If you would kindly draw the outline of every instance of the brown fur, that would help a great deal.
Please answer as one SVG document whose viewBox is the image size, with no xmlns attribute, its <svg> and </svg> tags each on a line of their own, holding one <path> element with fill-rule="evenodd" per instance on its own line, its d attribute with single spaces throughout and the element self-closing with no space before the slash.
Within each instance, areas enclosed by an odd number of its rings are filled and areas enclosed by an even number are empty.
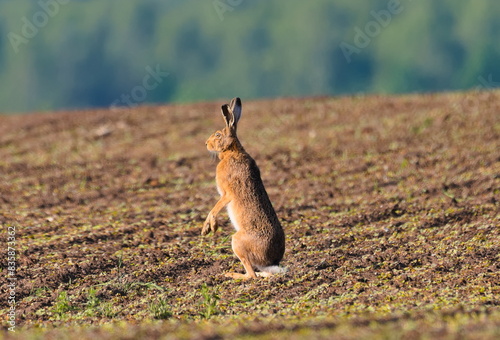
<svg viewBox="0 0 500 340">
<path fill-rule="evenodd" d="M 283 256 L 285 249 L 285 239 L 283 230 L 260 177 L 260 172 L 253 158 L 245 151 L 236 135 L 237 124 L 241 114 L 241 102 L 239 98 L 234 98 L 229 105 L 222 105 L 222 112 L 226 122 L 226 127 L 213 133 L 206 142 L 208 151 L 217 152 L 220 160 L 216 170 L 216 182 L 221 197 L 209 214 L 202 229 L 202 235 L 206 235 L 211 231 L 216 232 L 217 226 L 216 216 L 227 204 L 230 218 L 237 231 L 232 238 L 232 247 L 234 252 L 241 261 L 247 274 L 229 273 L 225 276 L 247 279 L 256 277 L 255 268 L 263 271 L 262 276 L 267 276 L 279 270 L 278 266 Z"/>
</svg>

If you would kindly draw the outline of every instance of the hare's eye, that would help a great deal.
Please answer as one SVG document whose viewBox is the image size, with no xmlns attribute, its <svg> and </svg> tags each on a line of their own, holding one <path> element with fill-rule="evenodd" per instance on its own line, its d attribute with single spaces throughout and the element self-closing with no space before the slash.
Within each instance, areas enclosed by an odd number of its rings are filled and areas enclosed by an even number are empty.
<svg viewBox="0 0 500 340">
<path fill-rule="evenodd" d="M 215 136 L 216 138 L 220 138 L 221 137 L 221 133 L 217 132 L 216 131 Z"/>
</svg>

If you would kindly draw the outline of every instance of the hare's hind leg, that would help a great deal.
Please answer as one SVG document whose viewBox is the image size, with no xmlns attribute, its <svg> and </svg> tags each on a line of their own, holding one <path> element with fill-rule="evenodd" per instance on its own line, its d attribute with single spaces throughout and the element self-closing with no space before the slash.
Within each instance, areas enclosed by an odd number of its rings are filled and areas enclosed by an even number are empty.
<svg viewBox="0 0 500 340">
<path fill-rule="evenodd" d="M 225 276 L 230 277 L 234 279 L 248 279 L 257 277 L 252 265 L 248 258 L 248 249 L 245 235 L 237 231 L 232 237 L 232 248 L 237 257 L 239 258 L 242 263 L 244 267 L 246 272 L 245 274 L 237 273 L 226 273 Z"/>
</svg>

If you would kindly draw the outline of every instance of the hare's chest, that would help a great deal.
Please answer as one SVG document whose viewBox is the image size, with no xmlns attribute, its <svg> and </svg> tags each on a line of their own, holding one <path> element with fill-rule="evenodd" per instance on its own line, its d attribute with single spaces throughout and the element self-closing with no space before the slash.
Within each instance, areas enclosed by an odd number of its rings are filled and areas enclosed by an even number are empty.
<svg viewBox="0 0 500 340">
<path fill-rule="evenodd" d="M 230 188 L 232 184 L 233 181 L 234 183 L 234 176 L 233 172 L 230 171 L 230 168 L 226 162 L 220 162 L 217 168 L 216 177 L 216 184 L 219 195 L 223 196 L 229 192 L 231 192 Z"/>
<path fill-rule="evenodd" d="M 240 228 L 239 221 L 237 220 L 235 211 L 234 206 L 234 202 L 230 202 L 227 206 L 227 209 L 228 215 L 236 231 L 238 231 Z"/>
</svg>

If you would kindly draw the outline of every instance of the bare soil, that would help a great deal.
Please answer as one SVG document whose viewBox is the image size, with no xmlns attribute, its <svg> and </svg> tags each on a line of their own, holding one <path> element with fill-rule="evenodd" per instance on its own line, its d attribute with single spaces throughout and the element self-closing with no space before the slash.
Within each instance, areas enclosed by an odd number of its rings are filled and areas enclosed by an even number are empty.
<svg viewBox="0 0 500 340">
<path fill-rule="evenodd" d="M 124 320 L 131 335 L 146 321 L 166 319 L 141 335 L 155 337 L 167 332 L 196 331 L 201 338 L 241 335 L 264 335 L 308 329 L 339 330 L 339 323 L 369 329 L 374 321 L 410 338 L 428 334 L 437 339 L 455 333 L 449 323 L 458 323 L 461 336 L 497 336 L 499 327 L 500 263 L 500 91 L 419 95 L 289 99 L 243 102 L 243 113 L 239 128 L 240 141 L 258 163 L 266 188 L 286 232 L 287 249 L 282 265 L 288 268 L 287 274 L 243 282 L 224 278 L 224 272 L 244 270 L 230 249 L 231 226 L 225 213 L 219 217 L 221 228 L 214 236 L 200 237 L 203 220 L 218 199 L 214 178 L 217 161 L 210 157 L 203 144 L 211 133 L 224 125 L 219 109 L 222 102 L 122 109 L 0 116 L 0 221 L 5 251 L 7 247 L 7 229 L 15 230 L 17 327 L 29 331 L 38 327 L 99 325 Z M 7 257 L 0 262 L 2 288 L 9 283 Z M 166 300 L 168 313 L 159 315 L 158 305 Z M 0 300 L 3 316 L 9 308 L 7 297 Z M 412 321 L 418 326 L 410 332 L 401 325 Z"/>
</svg>

